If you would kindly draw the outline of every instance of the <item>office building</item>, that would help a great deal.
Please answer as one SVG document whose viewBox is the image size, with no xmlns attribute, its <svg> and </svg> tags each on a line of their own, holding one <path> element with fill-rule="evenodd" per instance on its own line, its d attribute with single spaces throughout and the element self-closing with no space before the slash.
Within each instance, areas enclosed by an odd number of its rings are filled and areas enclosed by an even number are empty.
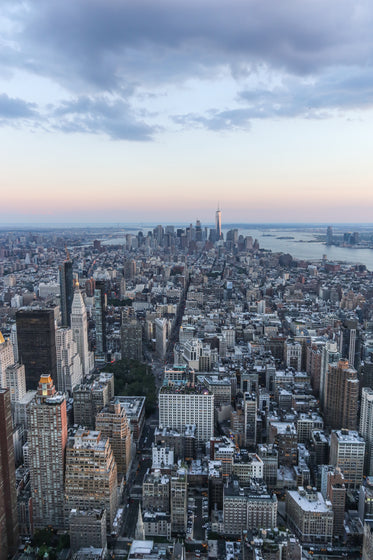
<svg viewBox="0 0 373 560">
<path fill-rule="evenodd" d="M 124 408 L 121 407 L 119 401 L 114 399 L 97 414 L 96 419 L 96 430 L 101 432 L 102 438 L 108 438 L 114 455 L 117 466 L 117 471 L 118 477 L 127 477 L 131 460 L 131 434 L 128 420 Z"/>
<path fill-rule="evenodd" d="M 348 318 L 343 321 L 340 332 L 340 337 L 339 350 L 343 359 L 346 359 L 352 368 L 358 369 L 360 367 L 361 357 L 361 334 L 358 320 L 354 318 Z"/>
<path fill-rule="evenodd" d="M 368 387 L 373 388 L 373 364 L 372 359 L 368 358 L 366 359 L 365 359 L 361 366 L 361 383 L 362 387 Z"/>
<path fill-rule="evenodd" d="M 23 398 L 16 402 L 14 408 L 14 424 L 15 426 L 19 425 L 22 426 L 24 436 L 24 440 L 26 442 L 29 423 L 29 412 L 30 406 L 34 399 L 36 395 L 37 391 L 27 391 Z"/>
<path fill-rule="evenodd" d="M 106 549 L 107 545 L 107 532 L 106 509 L 96 509 L 78 510 L 72 509 L 70 513 L 69 520 L 70 547 L 72 552 L 74 553 L 82 548 L 90 547 Z"/>
<path fill-rule="evenodd" d="M 13 439 L 13 431 L 11 411 L 10 393 L 8 388 L 0 388 L 0 560 L 7 560 L 8 554 L 12 555 L 17 551 L 18 543 L 18 524 L 15 466 Z"/>
<path fill-rule="evenodd" d="M 160 428 L 170 428 L 182 432 L 185 425 L 196 424 L 196 438 L 199 443 L 208 441 L 214 434 L 214 396 L 203 386 L 185 387 L 180 388 L 170 387 L 162 387 L 159 394 L 159 424 Z"/>
<path fill-rule="evenodd" d="M 332 226 L 328 226 L 327 228 L 326 237 L 326 244 L 328 245 L 332 245 L 333 241 L 333 231 Z"/>
<path fill-rule="evenodd" d="M 174 450 L 165 444 L 159 443 L 156 444 L 152 443 L 152 467 L 155 469 L 165 469 L 167 470 L 172 468 L 174 464 Z"/>
<path fill-rule="evenodd" d="M 156 351 L 159 356 L 162 360 L 165 356 L 167 348 L 167 323 L 166 319 L 160 318 L 156 318 L 155 321 L 156 346 Z"/>
<path fill-rule="evenodd" d="M 96 280 L 94 295 L 94 316 L 96 328 L 96 344 L 95 357 L 98 362 L 106 362 L 106 352 L 107 348 L 106 333 L 106 319 L 107 299 L 105 282 L 101 280 Z"/>
<path fill-rule="evenodd" d="M 329 464 L 335 467 L 339 467 L 344 476 L 344 482 L 347 489 L 358 489 L 362 483 L 363 479 L 365 452 L 365 443 L 363 438 L 355 431 L 343 430 L 332 431 L 331 436 L 330 459 Z"/>
<path fill-rule="evenodd" d="M 53 379 L 57 379 L 56 352 L 55 325 L 54 309 L 24 308 L 17 311 L 16 316 L 17 334 L 19 357 L 19 361 L 25 366 L 26 382 L 26 386 L 27 390 L 35 390 L 38 386 L 40 375 L 49 376 Z"/>
<path fill-rule="evenodd" d="M 232 386 L 231 381 L 228 377 L 220 378 L 214 375 L 207 375 L 203 377 L 203 382 L 211 393 L 214 394 L 214 404 L 217 409 L 225 405 L 230 405 L 232 396 Z M 202 379 L 202 375 L 198 378 Z"/>
<path fill-rule="evenodd" d="M 162 474 L 161 469 L 152 469 L 145 474 L 142 486 L 142 505 L 144 510 L 161 511 L 166 513 L 170 512 L 170 474 Z"/>
<path fill-rule="evenodd" d="M 248 486 L 242 488 L 236 479 L 224 485 L 223 503 L 224 533 L 228 535 L 241 535 L 243 531 L 255 529 L 268 529 L 276 527 L 277 521 L 277 497 L 268 493 L 265 485 L 257 482 L 253 482 Z"/>
<path fill-rule="evenodd" d="M 297 465 L 297 456 L 298 452 L 297 441 L 297 432 L 294 424 L 289 422 L 279 422 L 270 420 L 269 427 L 269 434 L 268 443 L 277 445 L 279 465 L 291 467 Z"/>
<path fill-rule="evenodd" d="M 73 389 L 76 385 L 81 384 L 83 375 L 81 360 L 77 349 L 77 345 L 73 338 L 73 332 L 71 328 L 58 328 L 56 332 L 57 382 L 57 390 L 61 392 L 66 392 L 72 395 Z"/>
<path fill-rule="evenodd" d="M 221 215 L 221 211 L 219 207 L 218 208 L 216 212 L 215 219 L 216 240 L 219 241 L 221 238 L 222 240 L 222 234 Z"/>
<path fill-rule="evenodd" d="M 71 312 L 74 293 L 73 282 L 73 266 L 71 260 L 66 260 L 63 264 L 59 266 L 59 280 L 60 286 L 61 308 L 61 322 L 62 326 L 67 327 L 71 324 L 70 320 L 70 316 Z"/>
<path fill-rule="evenodd" d="M 300 487 L 295 491 L 288 491 L 286 497 L 286 512 L 287 520 L 289 525 L 301 542 L 311 543 L 330 543 L 333 536 L 333 526 L 334 516 L 331 503 L 323 498 L 322 494 L 310 488 L 305 489 Z"/>
<path fill-rule="evenodd" d="M 362 555 L 362 560 L 371 560 L 373 557 L 373 521 L 366 521 L 364 524 L 363 542 Z"/>
<path fill-rule="evenodd" d="M 78 287 L 75 289 L 71 312 L 71 326 L 73 338 L 77 345 L 77 350 L 80 357 L 83 372 L 83 376 L 87 376 L 90 372 L 90 356 L 88 342 L 88 332 L 87 313 L 81 292 Z"/>
<path fill-rule="evenodd" d="M 297 419 L 296 424 L 298 443 L 307 443 L 311 439 L 311 435 L 314 430 L 322 430 L 324 426 L 323 420 L 319 414 L 315 413 L 300 413 Z"/>
<path fill-rule="evenodd" d="M 142 350 L 142 330 L 141 323 L 135 318 L 129 318 L 123 317 L 122 321 L 121 332 L 121 353 L 122 359 L 132 359 L 141 361 L 143 359 Z"/>
<path fill-rule="evenodd" d="M 15 362 L 19 362 L 18 348 L 17 333 L 17 329 L 16 324 L 13 324 L 11 328 L 10 338 L 13 349 L 13 353 Z"/>
<path fill-rule="evenodd" d="M 284 346 L 284 357 L 287 368 L 288 367 L 294 368 L 297 371 L 301 371 L 302 367 L 302 345 L 298 342 L 292 339 L 287 339 Z"/>
<path fill-rule="evenodd" d="M 312 466 L 324 465 L 328 463 L 329 457 L 329 444 L 328 439 L 323 431 L 313 430 L 311 434 L 309 445 L 310 457 L 310 461 Z"/>
<path fill-rule="evenodd" d="M 138 443 L 141 437 L 145 423 L 145 403 L 146 397 L 140 396 L 120 396 L 115 399 L 119 401 L 121 408 L 123 408 L 129 421 L 132 438 L 135 443 Z"/>
<path fill-rule="evenodd" d="M 272 444 L 259 444 L 258 447 L 258 455 L 262 461 L 263 465 L 263 479 L 265 484 L 270 488 L 276 488 L 277 484 L 278 455 L 276 447 Z"/>
<path fill-rule="evenodd" d="M 91 429 L 94 429 L 96 412 L 94 408 L 92 389 L 92 384 L 82 384 L 74 387 L 73 392 L 73 399 L 74 421 L 76 425 Z M 108 396 L 107 401 L 108 403 Z"/>
<path fill-rule="evenodd" d="M 168 446 L 174 454 L 175 463 L 180 459 L 184 460 L 187 459 L 196 459 L 196 441 L 195 437 L 196 429 L 196 425 L 186 425 L 182 432 L 168 428 L 156 429 L 154 435 L 154 440 L 156 445 Z"/>
<path fill-rule="evenodd" d="M 219 438 L 214 438 L 216 437 L 210 439 L 210 458 L 215 461 L 221 461 L 221 470 L 223 479 L 230 477 L 233 471 L 233 459 L 236 449 L 234 442 L 228 438 L 228 437 L 224 436 Z"/>
<path fill-rule="evenodd" d="M 334 515 L 333 530 L 333 536 L 344 536 L 344 517 L 345 513 L 346 491 L 343 474 L 338 467 L 327 473 L 327 499 L 331 502 Z"/>
<path fill-rule="evenodd" d="M 257 454 L 253 453 L 249 453 L 245 450 L 241 449 L 241 452 L 235 455 L 233 460 L 232 469 L 232 474 L 239 482 L 241 486 L 245 486 L 249 484 L 251 479 L 263 479 L 263 462 Z"/>
<path fill-rule="evenodd" d="M 320 403 L 323 411 L 325 408 L 326 404 L 325 401 L 325 390 L 326 378 L 328 370 L 329 364 L 338 362 L 340 360 L 341 356 L 338 350 L 338 344 L 334 341 L 327 341 L 325 346 L 322 347 L 321 354 L 320 382 L 320 388 L 319 392 L 320 396 Z"/>
<path fill-rule="evenodd" d="M 124 266 L 124 277 L 127 279 L 134 279 L 136 275 L 136 261 L 132 259 L 130 259 L 125 261 Z"/>
<path fill-rule="evenodd" d="M 0 331 L 0 387 L 7 387 L 6 376 L 6 369 L 15 363 L 12 344 L 10 340 L 5 341 L 5 339 Z"/>
<path fill-rule="evenodd" d="M 143 526 L 145 538 L 152 537 L 152 536 L 159 537 L 166 537 L 166 539 L 170 541 L 172 540 L 171 531 L 171 525 L 170 514 L 163 512 L 158 511 L 154 512 L 146 511 L 143 514 Z"/>
<path fill-rule="evenodd" d="M 326 376 L 325 393 L 325 405 L 324 412 L 326 425 L 332 429 L 338 429 L 342 428 L 354 431 L 357 427 L 357 417 L 359 389 L 359 383 L 356 370 L 351 366 L 347 360 L 341 360 L 337 363 L 329 364 Z"/>
<path fill-rule="evenodd" d="M 107 528 L 111 533 L 117 509 L 118 502 L 117 489 L 117 468 L 113 452 L 108 438 L 102 438 L 100 432 L 78 429 L 68 442 L 66 454 L 65 501 L 66 518 L 69 519 L 71 510 L 86 509 L 106 509 L 107 519 Z"/>
<path fill-rule="evenodd" d="M 246 448 L 254 449 L 256 445 L 257 437 L 257 398 L 255 393 L 244 393 L 244 422 L 245 444 Z"/>
<path fill-rule="evenodd" d="M 368 476 L 364 481 L 359 491 L 359 497 L 358 510 L 360 519 L 363 524 L 365 520 L 373 520 L 373 478 Z"/>
<path fill-rule="evenodd" d="M 187 499 L 188 491 L 187 472 L 186 468 L 179 467 L 176 472 L 171 476 L 170 493 L 171 530 L 174 535 L 181 533 L 185 533 L 187 528 Z"/>
<path fill-rule="evenodd" d="M 74 423 L 82 427 L 94 429 L 96 416 L 105 406 L 109 404 L 112 393 L 110 382 L 98 379 L 90 383 L 76 385 L 73 390 L 74 408 Z"/>
<path fill-rule="evenodd" d="M 28 442 L 34 529 L 42 529 L 50 525 L 57 529 L 63 529 L 65 525 L 63 504 L 65 464 L 65 454 L 67 439 L 67 420 L 65 395 L 56 392 L 51 376 L 41 375 L 35 400 L 29 405 L 29 423 Z"/>
<path fill-rule="evenodd" d="M 360 418 L 359 433 L 364 438 L 366 445 L 366 456 L 365 471 L 369 476 L 373 476 L 373 389 L 369 387 L 363 387 L 361 395 L 361 405 Z"/>
<path fill-rule="evenodd" d="M 306 370 L 310 377 L 311 385 L 314 393 L 318 398 L 320 391 L 320 383 L 322 360 L 322 351 L 325 345 L 325 341 L 315 341 L 309 346 L 307 346 L 307 363 Z"/>
<path fill-rule="evenodd" d="M 23 364 L 16 363 L 7 367 L 5 373 L 5 387 L 9 388 L 11 404 L 13 413 L 16 403 L 21 401 L 25 397 L 26 391 L 25 368 Z"/>
</svg>

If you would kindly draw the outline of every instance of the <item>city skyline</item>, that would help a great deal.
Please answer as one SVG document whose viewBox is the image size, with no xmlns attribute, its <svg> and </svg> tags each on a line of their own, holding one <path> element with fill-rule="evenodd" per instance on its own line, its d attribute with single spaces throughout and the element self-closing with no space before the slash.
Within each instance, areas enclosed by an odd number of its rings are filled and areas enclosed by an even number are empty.
<svg viewBox="0 0 373 560">
<path fill-rule="evenodd" d="M 280 5 L 256 0 L 232 3 L 225 0 L 212 4 L 209 0 L 173 3 L 169 0 L 133 2 L 91 1 L 88 14 L 84 0 L 57 2 L 22 2 L 16 0 L 4 2 L 0 23 L 3 39 L 0 78 L 0 141 L 3 145 L 0 220 L 8 223 L 153 222 L 198 220 L 209 221 L 218 199 L 226 222 L 370 222 L 373 203 L 370 140 L 373 117 L 373 46 L 371 35 L 373 8 L 367 1 L 330 0 L 327 11 L 324 3 L 307 1 L 300 4 L 287 0 Z"/>
</svg>

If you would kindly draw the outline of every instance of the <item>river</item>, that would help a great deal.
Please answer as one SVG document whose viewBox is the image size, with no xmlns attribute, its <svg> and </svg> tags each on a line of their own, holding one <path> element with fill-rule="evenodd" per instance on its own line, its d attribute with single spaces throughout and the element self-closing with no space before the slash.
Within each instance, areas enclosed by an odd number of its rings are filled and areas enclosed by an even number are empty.
<svg viewBox="0 0 373 560">
<path fill-rule="evenodd" d="M 342 262 L 364 264 L 369 270 L 373 270 L 373 249 L 356 249 L 334 246 L 328 246 L 317 240 L 316 234 L 307 230 L 302 231 L 282 228 L 280 229 L 267 229 L 263 230 L 255 229 L 239 230 L 239 234 L 252 236 L 257 239 L 261 248 L 277 252 L 290 253 L 295 259 L 316 260 L 321 260 L 324 254 L 328 260 Z M 293 237 L 293 239 L 279 239 L 279 237 Z"/>
<path fill-rule="evenodd" d="M 317 235 L 320 235 L 320 230 L 316 232 L 306 228 L 302 231 L 301 227 L 295 229 L 291 228 L 287 229 L 283 227 L 279 228 L 266 228 L 260 229 L 253 228 L 247 229 L 238 229 L 239 235 L 247 236 L 251 236 L 259 241 L 260 248 L 266 249 L 275 252 L 290 253 L 294 258 L 314 261 L 321 260 L 325 254 L 328 260 L 333 261 L 357 264 L 364 264 L 368 270 L 373 270 L 373 249 L 356 249 L 334 246 L 328 246 L 318 240 Z M 111 239 L 103 238 L 101 242 L 105 245 L 126 244 L 126 239 L 122 232 L 118 232 L 118 237 L 114 235 Z M 144 226 L 143 227 L 128 229 L 127 233 L 134 235 L 141 229 L 145 234 L 154 227 Z M 222 229 L 225 239 L 227 231 L 232 228 L 225 228 L 224 225 Z M 288 236 L 288 240 L 283 238 Z"/>
</svg>

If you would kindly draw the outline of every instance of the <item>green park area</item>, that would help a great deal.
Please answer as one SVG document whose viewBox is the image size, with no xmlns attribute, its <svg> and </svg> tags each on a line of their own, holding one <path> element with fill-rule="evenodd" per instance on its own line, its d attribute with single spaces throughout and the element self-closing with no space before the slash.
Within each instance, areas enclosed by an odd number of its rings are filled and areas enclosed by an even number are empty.
<svg viewBox="0 0 373 560">
<path fill-rule="evenodd" d="M 151 367 L 139 361 L 130 359 L 123 359 L 115 362 L 109 365 L 105 366 L 104 371 L 114 373 L 115 395 L 122 396 L 145 396 L 146 400 L 145 404 L 146 408 L 146 414 L 149 415 L 156 409 L 157 403 L 157 394 L 154 377 L 152 373 Z"/>
</svg>

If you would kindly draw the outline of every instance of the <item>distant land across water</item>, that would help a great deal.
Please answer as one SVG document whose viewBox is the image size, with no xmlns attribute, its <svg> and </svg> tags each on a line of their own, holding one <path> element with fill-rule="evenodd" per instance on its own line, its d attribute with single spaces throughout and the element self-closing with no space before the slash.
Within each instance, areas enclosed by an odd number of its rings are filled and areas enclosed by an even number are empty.
<svg viewBox="0 0 373 560">
<path fill-rule="evenodd" d="M 321 260 L 326 254 L 327 260 L 357 264 L 364 264 L 369 270 L 373 270 L 373 249 L 363 248 L 352 248 L 333 246 L 328 246 L 320 239 L 326 235 L 326 226 L 331 225 L 335 234 L 341 234 L 348 231 L 357 231 L 364 235 L 373 234 L 373 224 L 363 223 L 266 223 L 223 223 L 222 230 L 225 236 L 229 229 L 238 229 L 238 233 L 258 239 L 261 248 L 275 252 L 290 253 L 294 258 L 314 261 Z M 0 224 L 0 230 L 5 231 L 64 231 L 73 230 L 86 231 L 90 233 L 97 232 L 97 237 L 102 239 L 105 244 L 112 244 L 125 243 L 125 234 L 130 233 L 136 234 L 140 230 L 147 231 L 154 228 L 160 222 L 148 223 L 126 223 L 122 224 L 117 222 L 101 224 L 96 223 L 78 224 L 71 223 L 51 224 Z M 171 220 L 161 225 L 173 224 L 176 228 L 188 226 L 191 222 L 174 224 Z M 209 223 L 202 223 L 202 227 L 213 228 L 215 224 Z M 110 234 L 110 239 L 104 238 Z"/>
<path fill-rule="evenodd" d="M 314 261 L 321 260 L 325 254 L 328 260 L 356 264 L 364 264 L 369 270 L 373 270 L 373 249 L 364 248 L 358 249 L 334 246 L 327 246 L 320 238 L 325 236 L 327 224 L 235 224 L 223 224 L 222 230 L 225 238 L 227 232 L 231 229 L 238 229 L 238 235 L 251 236 L 259 241 L 260 248 L 277 252 L 289 253 L 296 259 L 302 259 Z M 373 232 L 373 224 L 334 224 L 333 227 L 337 235 L 347 231 L 358 231 L 362 233 Z M 135 233 L 140 228 L 145 232 L 156 226 L 143 224 L 141 228 L 140 224 L 127 232 Z M 120 242 L 118 237 L 107 241 L 111 245 Z M 203 227 L 215 227 L 211 224 L 202 224 Z M 183 227 L 190 224 L 182 224 Z M 125 243 L 125 237 L 121 241 Z"/>
</svg>

